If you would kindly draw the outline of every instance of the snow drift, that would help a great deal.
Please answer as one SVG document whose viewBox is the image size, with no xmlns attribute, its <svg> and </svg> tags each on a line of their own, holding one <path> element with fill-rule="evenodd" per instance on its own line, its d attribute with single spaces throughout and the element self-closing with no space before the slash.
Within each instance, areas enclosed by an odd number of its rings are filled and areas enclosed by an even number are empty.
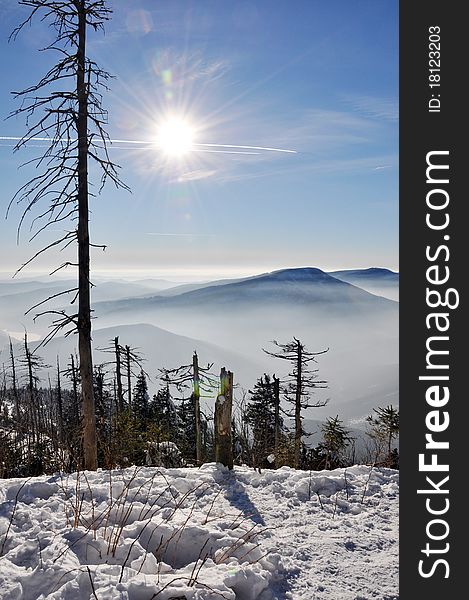
<svg viewBox="0 0 469 600">
<path fill-rule="evenodd" d="M 231 472 L 219 465 L 207 464 L 199 469 L 139 467 L 110 472 L 104 471 L 0 481 L 0 587 L 2 600 L 90 599 L 109 600 L 202 600 L 347 599 L 397 599 L 397 541 L 398 475 L 396 471 L 359 466 L 346 469 L 308 473 L 285 467 L 260 473 L 246 467 L 237 467 Z"/>
</svg>

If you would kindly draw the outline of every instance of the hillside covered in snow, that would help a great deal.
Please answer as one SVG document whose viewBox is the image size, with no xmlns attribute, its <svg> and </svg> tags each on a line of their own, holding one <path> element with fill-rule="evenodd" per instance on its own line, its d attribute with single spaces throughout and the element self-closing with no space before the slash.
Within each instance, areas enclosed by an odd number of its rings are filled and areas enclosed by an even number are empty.
<svg viewBox="0 0 469 600">
<path fill-rule="evenodd" d="M 237 467 L 232 471 L 211 462 L 199 468 L 166 469 L 151 467 L 136 467 L 115 471 L 101 471 L 0 481 L 0 593 L 2 600 L 96 599 L 101 600 L 285 600 L 392 600 L 398 597 L 398 471 L 360 466 L 321 472 L 298 471 L 288 467 L 260 472 L 248 467 Z"/>
</svg>

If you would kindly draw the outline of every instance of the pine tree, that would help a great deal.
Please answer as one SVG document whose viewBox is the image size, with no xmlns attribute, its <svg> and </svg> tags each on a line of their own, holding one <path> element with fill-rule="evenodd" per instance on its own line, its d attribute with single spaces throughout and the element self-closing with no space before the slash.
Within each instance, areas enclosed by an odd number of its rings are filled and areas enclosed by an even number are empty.
<svg viewBox="0 0 469 600">
<path fill-rule="evenodd" d="M 154 395 L 149 407 L 149 415 L 150 429 L 157 443 L 164 441 L 176 441 L 178 436 L 178 418 L 175 405 L 172 398 L 169 390 L 169 386 L 164 386 Z"/>
<path fill-rule="evenodd" d="M 244 419 L 249 425 L 251 429 L 253 437 L 252 451 L 255 465 L 259 466 L 265 463 L 267 456 L 273 453 L 275 449 L 275 427 L 276 423 L 275 404 L 275 382 L 270 379 L 269 375 L 266 374 L 257 381 L 252 391 L 250 391 L 251 396 L 244 415 Z M 283 423 L 281 418 L 280 428 Z"/>
<path fill-rule="evenodd" d="M 114 451 L 113 443 L 113 411 L 112 398 L 103 365 L 98 365 L 94 370 L 94 376 L 93 380 L 96 411 L 97 440 L 98 444 L 98 464 L 107 468 L 112 467 L 112 461 L 111 457 Z"/>
<path fill-rule="evenodd" d="M 324 469 L 333 469 L 345 466 L 345 451 L 347 447 L 353 439 L 350 435 L 350 431 L 343 426 L 343 422 L 337 417 L 327 419 L 325 423 L 321 426 L 321 430 L 323 438 L 323 442 L 319 445 L 319 449 L 322 448 L 325 458 Z"/>
<path fill-rule="evenodd" d="M 377 416 L 370 415 L 366 418 L 371 427 L 371 431 L 367 433 L 378 444 L 378 450 L 383 444 L 386 449 L 386 455 L 384 458 L 384 462 L 395 467 L 398 463 L 398 453 L 397 449 L 392 449 L 392 441 L 398 438 L 399 434 L 399 410 L 391 405 L 384 408 L 378 407 L 377 409 L 373 409 Z"/>
<path fill-rule="evenodd" d="M 145 430 L 147 426 L 149 417 L 149 399 L 147 379 L 145 374 L 142 369 L 138 376 L 133 392 L 133 413 L 136 421 L 140 429 Z"/>
<path fill-rule="evenodd" d="M 183 398 L 177 406 L 178 428 L 177 444 L 183 456 L 190 461 L 196 461 L 196 433 L 195 402 L 193 393 L 189 398 Z"/>
</svg>

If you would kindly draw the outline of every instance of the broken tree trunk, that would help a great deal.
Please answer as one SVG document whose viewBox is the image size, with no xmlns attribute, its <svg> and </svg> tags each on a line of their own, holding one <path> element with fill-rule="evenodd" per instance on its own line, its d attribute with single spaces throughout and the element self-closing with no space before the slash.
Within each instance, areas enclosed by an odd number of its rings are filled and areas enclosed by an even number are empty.
<svg viewBox="0 0 469 600">
<path fill-rule="evenodd" d="M 17 385 L 15 360 L 11 338 L 10 336 L 9 341 L 10 352 L 12 375 L 12 384 L 13 394 L 15 406 L 15 416 L 17 429 L 20 424 L 20 410 L 19 397 Z"/>
<path fill-rule="evenodd" d="M 64 428 L 63 407 L 62 390 L 61 386 L 59 357 L 57 355 L 57 384 L 56 388 L 57 398 L 57 415 L 58 435 L 58 439 L 61 447 L 63 447 L 64 439 Z"/>
<path fill-rule="evenodd" d="M 116 361 L 116 372 L 117 394 L 118 412 L 121 413 L 124 411 L 124 404 L 122 383 L 121 364 L 121 348 L 119 344 L 119 338 L 117 335 L 114 339 L 114 345 Z"/>
<path fill-rule="evenodd" d="M 222 368 L 220 375 L 220 393 L 217 398 L 215 404 L 215 460 L 232 470 L 233 467 L 232 434 L 231 422 L 232 418 L 233 384 L 233 373 Z"/>
<path fill-rule="evenodd" d="M 280 380 L 274 374 L 273 378 L 274 386 L 274 411 L 275 416 L 274 421 L 274 446 L 275 464 L 276 468 L 279 468 L 279 456 L 280 434 Z"/>
<path fill-rule="evenodd" d="M 128 405 L 130 412 L 132 409 L 132 401 L 131 378 L 131 355 L 130 348 L 127 344 L 125 347 L 126 357 L 127 380 L 128 396 Z"/>
<path fill-rule="evenodd" d="M 203 462 L 202 441 L 201 421 L 200 408 L 200 383 L 199 374 L 198 357 L 196 352 L 194 352 L 193 357 L 193 395 L 194 401 L 195 423 L 196 445 L 196 462 L 199 467 Z"/>
<path fill-rule="evenodd" d="M 297 341 L 297 355 L 296 378 L 295 401 L 295 436 L 294 459 L 294 469 L 300 469 L 302 442 L 302 419 L 301 415 L 302 403 L 303 379 L 302 372 L 303 363 L 302 358 L 303 347 L 299 341 Z"/>
</svg>

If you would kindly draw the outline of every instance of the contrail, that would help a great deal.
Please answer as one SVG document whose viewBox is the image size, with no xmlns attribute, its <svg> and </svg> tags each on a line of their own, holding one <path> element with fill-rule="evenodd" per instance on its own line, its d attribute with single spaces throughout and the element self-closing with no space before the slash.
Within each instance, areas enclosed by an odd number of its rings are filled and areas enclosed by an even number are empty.
<svg viewBox="0 0 469 600">
<path fill-rule="evenodd" d="M 230 154 L 247 155 L 259 155 L 260 153 L 261 152 L 244 151 L 226 150 L 204 149 L 194 149 L 196 148 L 188 150 L 189 151 L 195 152 L 216 153 Z M 202 144 L 197 144 L 200 145 Z M 234 146 L 229 146 L 232 147 Z"/>
<path fill-rule="evenodd" d="M 214 147 L 227 148 L 234 148 L 251 150 L 255 150 L 275 152 L 288 153 L 297 154 L 297 151 L 289 149 L 276 148 L 270 147 L 265 147 L 245 145 L 218 144 L 198 143 L 193 143 L 194 146 Z"/>
<path fill-rule="evenodd" d="M 193 148 L 188 151 L 203 152 L 216 152 L 230 154 L 258 154 L 261 152 L 269 152 L 297 154 L 296 150 L 271 147 L 266 147 L 247 145 L 221 144 L 209 143 L 192 143 Z M 146 145 L 151 148 L 158 147 L 158 142 L 146 140 L 134 140 L 112 139 L 108 141 L 112 144 Z M 45 137 L 35 137 L 27 138 L 11 136 L 0 136 L 0 140 L 7 141 L 26 141 L 50 142 L 54 139 Z M 76 138 L 60 138 L 54 141 L 76 141 Z M 123 149 L 121 146 L 119 149 Z"/>
</svg>

